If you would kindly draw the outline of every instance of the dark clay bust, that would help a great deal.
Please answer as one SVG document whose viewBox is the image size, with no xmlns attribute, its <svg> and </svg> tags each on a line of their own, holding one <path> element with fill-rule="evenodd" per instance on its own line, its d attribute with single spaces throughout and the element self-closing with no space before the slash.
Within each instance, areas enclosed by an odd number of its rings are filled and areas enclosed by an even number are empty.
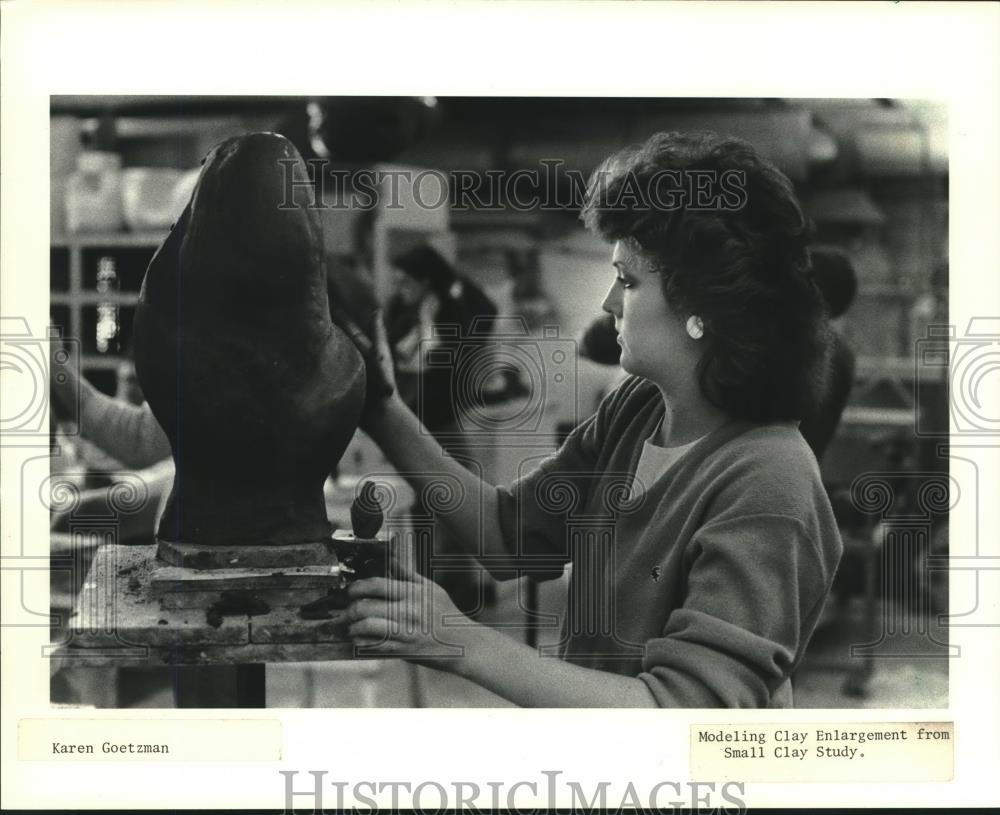
<svg viewBox="0 0 1000 815">
<path fill-rule="evenodd" d="M 277 134 L 256 133 L 224 141 L 208 154 L 190 202 L 146 271 L 135 320 L 134 341 L 136 371 L 149 405 L 170 440 L 177 475 L 157 533 L 160 540 L 201 545 L 254 545 L 300 543 L 326 539 L 330 535 L 322 484 L 355 432 L 366 395 L 363 359 L 348 337 L 330 318 L 321 226 L 302 186 L 296 188 L 295 205 L 282 209 L 288 170 L 302 183 L 307 178 L 305 166 L 292 144 Z M 286 169 L 279 160 L 295 162 Z"/>
</svg>

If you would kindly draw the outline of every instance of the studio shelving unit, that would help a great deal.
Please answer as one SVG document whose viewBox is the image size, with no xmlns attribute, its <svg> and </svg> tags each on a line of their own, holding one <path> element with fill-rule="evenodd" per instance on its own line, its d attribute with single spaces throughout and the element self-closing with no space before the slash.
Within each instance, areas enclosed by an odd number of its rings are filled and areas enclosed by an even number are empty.
<svg viewBox="0 0 1000 815">
<path fill-rule="evenodd" d="M 105 392 L 114 393 L 118 368 L 128 357 L 133 319 L 145 270 L 157 248 L 167 235 L 165 231 L 145 232 L 112 232 L 54 236 L 50 243 L 50 315 L 54 324 L 61 327 L 65 336 L 79 340 L 81 344 L 81 371 L 94 385 Z"/>
</svg>

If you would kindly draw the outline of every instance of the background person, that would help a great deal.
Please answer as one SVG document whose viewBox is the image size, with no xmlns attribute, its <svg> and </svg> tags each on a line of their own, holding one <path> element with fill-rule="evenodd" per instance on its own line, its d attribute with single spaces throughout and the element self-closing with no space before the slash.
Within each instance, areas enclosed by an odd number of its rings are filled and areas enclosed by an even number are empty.
<svg viewBox="0 0 1000 815">
<path fill-rule="evenodd" d="M 458 364 L 428 364 L 428 352 L 444 352 L 457 363 L 459 354 L 472 355 L 487 344 L 492 321 L 498 313 L 496 305 L 478 286 L 458 273 L 445 258 L 430 245 L 422 244 L 393 258 L 392 265 L 397 270 L 394 293 L 385 310 L 387 332 L 396 367 L 396 379 L 401 395 L 409 407 L 417 412 L 424 426 L 437 438 L 461 433 L 460 412 L 471 405 L 477 395 L 462 392 L 458 383 Z"/>
<path fill-rule="evenodd" d="M 799 430 L 820 462 L 834 436 L 849 398 L 854 379 L 856 364 L 855 354 L 842 334 L 832 326 L 830 333 L 830 361 L 822 396 L 802 419 Z M 857 291 L 857 279 L 853 264 L 845 254 L 835 249 L 813 248 L 810 253 L 813 276 L 822 295 L 829 320 L 839 320 L 851 306 Z"/>
<path fill-rule="evenodd" d="M 72 367 L 51 365 L 50 371 L 60 370 L 61 376 L 50 376 L 50 406 L 52 418 L 57 422 L 74 419 L 79 408 L 79 434 L 102 452 L 136 473 L 147 489 L 147 502 L 135 512 L 122 514 L 118 520 L 119 542 L 137 541 L 150 542 L 153 536 L 157 519 L 172 485 L 174 470 L 169 441 L 142 397 L 133 373 L 124 380 L 122 389 L 131 399 L 111 397 L 98 390 Z M 107 511 L 109 485 L 81 491 L 79 506 L 72 511 L 52 512 L 50 527 L 56 531 L 65 531 L 74 516 L 98 515 Z"/>
</svg>

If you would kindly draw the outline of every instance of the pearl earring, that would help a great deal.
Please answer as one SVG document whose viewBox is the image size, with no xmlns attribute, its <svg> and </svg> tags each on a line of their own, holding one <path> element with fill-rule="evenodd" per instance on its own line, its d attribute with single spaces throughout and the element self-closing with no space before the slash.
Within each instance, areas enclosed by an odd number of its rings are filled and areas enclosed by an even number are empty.
<svg viewBox="0 0 1000 815">
<path fill-rule="evenodd" d="M 688 318 L 686 325 L 686 329 L 689 336 L 693 339 L 700 339 L 704 333 L 704 327 L 702 319 L 695 315 L 693 315 Z"/>
</svg>

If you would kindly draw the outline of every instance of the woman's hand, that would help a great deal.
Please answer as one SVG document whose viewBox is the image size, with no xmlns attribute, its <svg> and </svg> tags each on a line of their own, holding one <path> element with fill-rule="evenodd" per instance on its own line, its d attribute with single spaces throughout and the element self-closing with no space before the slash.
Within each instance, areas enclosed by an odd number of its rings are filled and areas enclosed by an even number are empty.
<svg viewBox="0 0 1000 815">
<path fill-rule="evenodd" d="M 331 314 L 335 323 L 346 332 L 361 354 L 365 363 L 367 384 L 366 401 L 361 421 L 361 427 L 367 431 L 378 419 L 396 390 L 393 360 L 381 309 L 376 309 L 369 321 L 372 327 L 373 336 L 368 335 L 345 311 L 336 306 L 331 306 Z"/>
<path fill-rule="evenodd" d="M 408 559 L 393 546 L 390 552 L 390 578 L 369 578 L 356 581 L 347 590 L 352 602 L 345 611 L 348 634 L 363 656 L 400 656 L 418 662 L 425 662 L 441 668 L 454 669 L 458 666 L 441 665 L 443 659 L 461 659 L 479 627 L 459 612 L 443 588 L 415 571 Z"/>
</svg>

